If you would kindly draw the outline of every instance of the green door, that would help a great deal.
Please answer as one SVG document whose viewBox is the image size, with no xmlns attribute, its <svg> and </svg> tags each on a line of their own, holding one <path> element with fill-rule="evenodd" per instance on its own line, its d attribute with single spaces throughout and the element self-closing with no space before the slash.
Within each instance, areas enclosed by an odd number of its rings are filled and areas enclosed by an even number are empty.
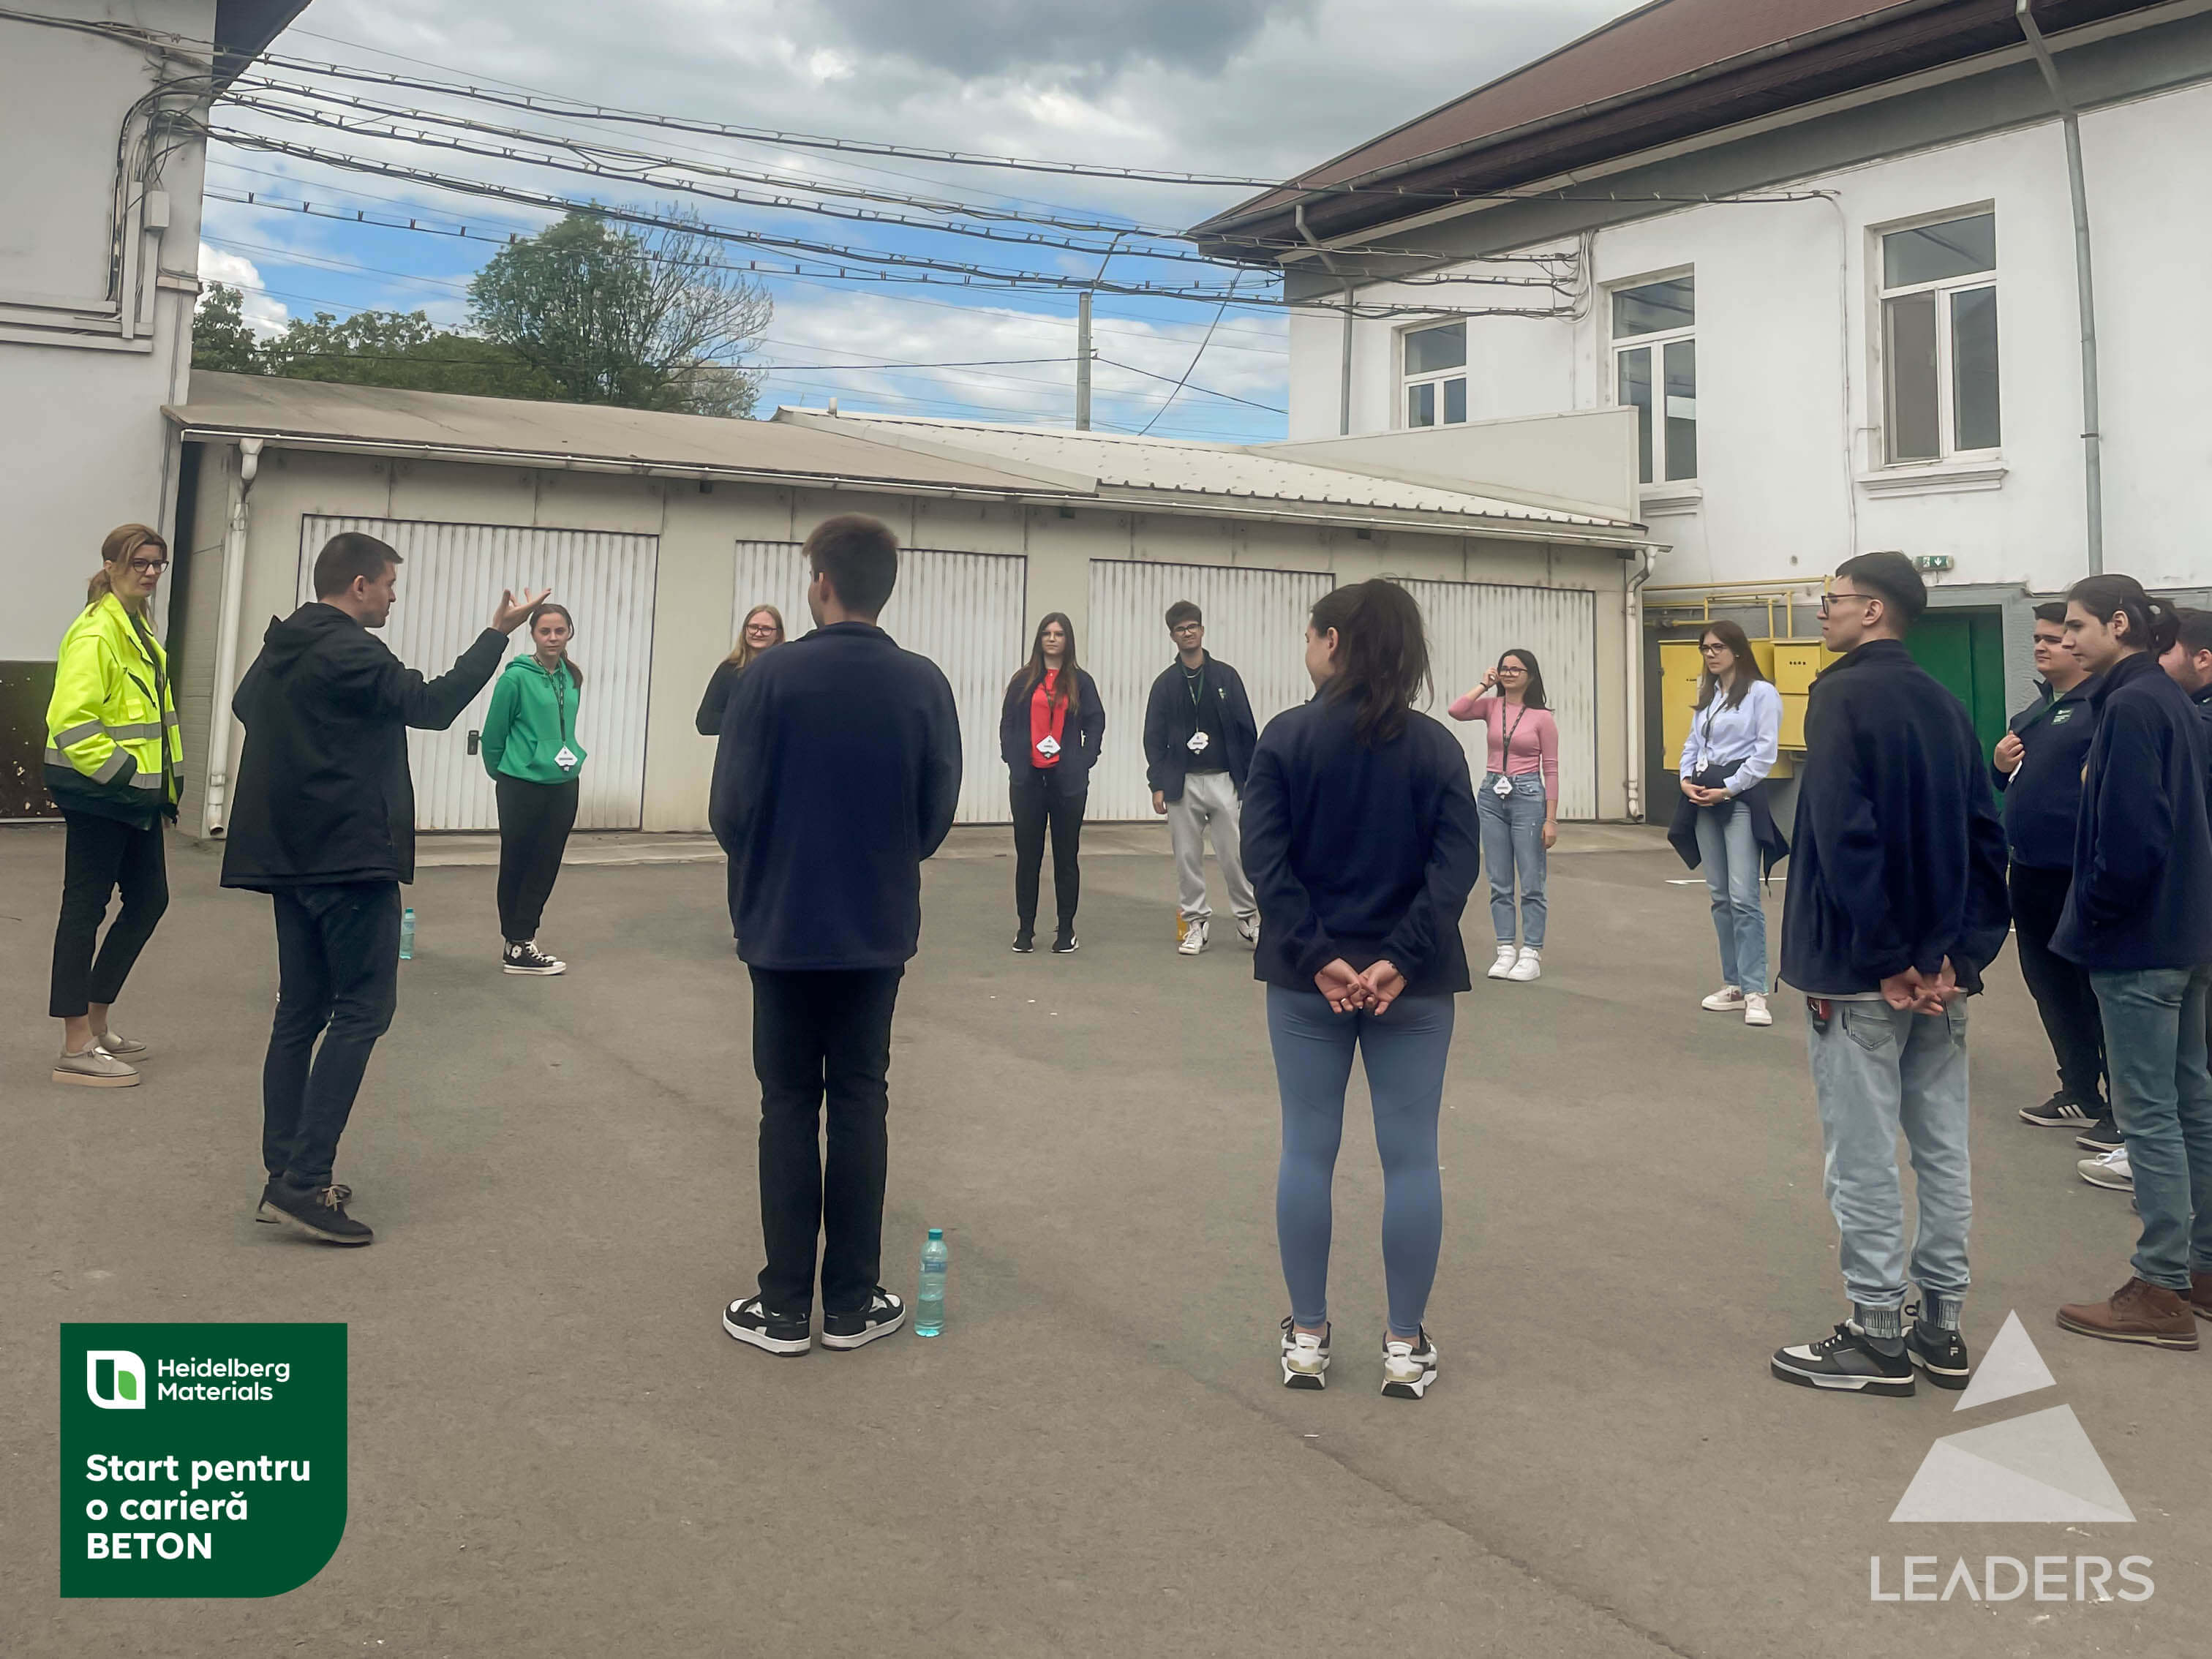
<svg viewBox="0 0 2212 1659">
<path fill-rule="evenodd" d="M 1965 704 L 1972 717 L 1985 757 L 2004 734 L 2008 716 L 2003 661 L 2002 612 L 1993 607 L 1930 610 L 1923 614 L 1905 641 L 1914 658 Z"/>
</svg>

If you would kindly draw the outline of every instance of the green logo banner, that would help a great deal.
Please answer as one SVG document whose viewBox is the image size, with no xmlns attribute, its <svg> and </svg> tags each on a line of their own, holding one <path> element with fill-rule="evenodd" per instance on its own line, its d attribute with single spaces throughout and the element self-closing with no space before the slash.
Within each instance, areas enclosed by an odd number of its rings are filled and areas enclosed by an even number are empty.
<svg viewBox="0 0 2212 1659">
<path fill-rule="evenodd" d="M 331 1560 L 343 1533 L 347 1513 L 348 1358 L 344 1324 L 63 1324 L 60 1328 L 60 1595 L 66 1598 L 260 1597 L 282 1594 L 309 1581 Z"/>
</svg>

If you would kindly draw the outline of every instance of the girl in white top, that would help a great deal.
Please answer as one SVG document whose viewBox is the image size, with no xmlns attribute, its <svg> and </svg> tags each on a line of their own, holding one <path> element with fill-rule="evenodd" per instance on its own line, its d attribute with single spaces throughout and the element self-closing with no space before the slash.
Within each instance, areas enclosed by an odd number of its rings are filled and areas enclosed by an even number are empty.
<svg viewBox="0 0 2212 1659">
<path fill-rule="evenodd" d="M 1709 1012 L 1741 1012 L 1747 1025 L 1769 1026 L 1766 925 L 1759 882 L 1784 847 L 1765 809 L 1764 784 L 1778 757 L 1783 702 L 1774 685 L 1764 678 L 1741 627 L 1723 620 L 1709 625 L 1699 641 L 1703 665 L 1698 707 L 1681 756 L 1680 771 L 1686 813 L 1692 816 L 1696 852 L 1708 881 L 1723 985 L 1700 1005 Z M 1688 857 L 1680 834 L 1673 838 Z"/>
</svg>

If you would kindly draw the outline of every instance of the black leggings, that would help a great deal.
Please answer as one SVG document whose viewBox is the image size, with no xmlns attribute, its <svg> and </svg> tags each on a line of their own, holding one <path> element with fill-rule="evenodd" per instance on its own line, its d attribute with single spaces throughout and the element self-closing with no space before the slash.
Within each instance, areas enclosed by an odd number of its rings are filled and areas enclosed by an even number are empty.
<svg viewBox="0 0 2212 1659">
<path fill-rule="evenodd" d="M 1038 904 L 1042 859 L 1048 826 L 1050 830 L 1058 923 L 1063 928 L 1073 927 L 1079 898 L 1079 838 L 1088 791 L 1062 793 L 1051 769 L 1030 768 L 1026 777 L 1015 775 L 1010 787 L 1016 848 L 1016 894 L 1018 921 L 1022 928 L 1033 928 Z"/>
<path fill-rule="evenodd" d="M 555 884 L 565 847 L 577 814 L 580 782 L 574 779 L 557 784 L 542 784 L 502 776 L 495 781 L 501 836 L 501 858 L 497 890 L 502 937 L 507 943 L 534 940 L 541 923 L 543 909 Z"/>
<path fill-rule="evenodd" d="M 65 811 L 66 835 L 64 882 L 54 945 L 49 1014 L 62 1018 L 85 1017 L 91 1004 L 112 1005 L 168 905 L 162 832 L 158 822 L 144 829 L 107 817 Z M 94 954 L 98 933 L 112 895 L 120 886 L 121 909 Z"/>
</svg>

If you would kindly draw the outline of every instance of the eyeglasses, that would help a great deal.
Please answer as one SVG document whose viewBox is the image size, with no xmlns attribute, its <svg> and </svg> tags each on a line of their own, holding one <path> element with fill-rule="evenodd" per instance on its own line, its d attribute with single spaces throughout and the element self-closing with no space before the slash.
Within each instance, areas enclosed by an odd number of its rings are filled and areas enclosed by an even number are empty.
<svg viewBox="0 0 2212 1659">
<path fill-rule="evenodd" d="M 1528 671 L 1524 668 L 1517 666 L 1504 666 L 1496 671 L 1500 678 L 1525 676 Z"/>
<path fill-rule="evenodd" d="M 139 574 L 157 577 L 165 572 L 170 562 L 165 559 L 132 559 L 130 562 L 130 568 Z"/>
<path fill-rule="evenodd" d="M 1195 623 L 1188 623 L 1176 626 L 1170 630 L 1172 635 L 1179 635 L 1183 634 L 1201 631 L 1202 624 Z"/>
<path fill-rule="evenodd" d="M 1724 644 L 1717 641 L 1702 643 L 1698 648 L 1702 653 L 1710 655 L 1728 651 L 1729 647 Z"/>
<path fill-rule="evenodd" d="M 1829 614 L 1833 603 L 1838 601 L 1867 604 L 1880 602 L 1876 596 L 1847 592 L 1832 592 L 1822 595 L 1818 603 L 1818 613 L 1824 617 Z"/>
</svg>

